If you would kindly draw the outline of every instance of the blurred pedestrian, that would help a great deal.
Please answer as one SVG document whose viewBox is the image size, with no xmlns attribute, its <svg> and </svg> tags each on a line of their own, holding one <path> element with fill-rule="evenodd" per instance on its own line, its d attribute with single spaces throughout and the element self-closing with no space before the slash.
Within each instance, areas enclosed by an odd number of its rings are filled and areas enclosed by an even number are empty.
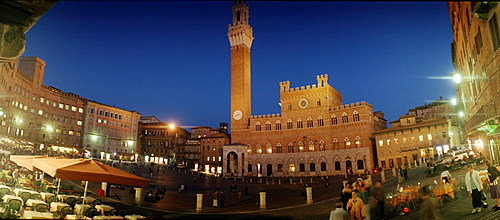
<svg viewBox="0 0 500 220">
<path fill-rule="evenodd" d="M 337 201 L 335 210 L 331 211 L 329 220 L 349 220 L 350 218 L 349 213 L 343 208 L 344 204 L 340 201 Z"/>
<path fill-rule="evenodd" d="M 220 199 L 220 206 L 221 208 L 224 207 L 225 198 L 226 198 L 224 193 L 221 189 L 220 193 L 220 197 L 219 195 Z"/>
<path fill-rule="evenodd" d="M 216 189 L 212 195 L 213 199 L 213 207 L 218 207 L 218 192 Z"/>
<path fill-rule="evenodd" d="M 451 173 L 447 170 L 446 170 L 442 172 L 440 176 L 442 180 L 446 183 L 450 183 L 449 182 L 451 179 Z"/>
<path fill-rule="evenodd" d="M 431 191 L 428 186 L 424 186 L 420 191 L 421 197 L 423 199 L 422 206 L 422 211 L 421 218 L 419 219 L 426 220 L 438 220 L 442 219 L 439 212 L 440 212 L 438 208 L 439 207 L 439 203 L 436 198 L 432 197 L 431 196 Z"/>
<path fill-rule="evenodd" d="M 471 196 L 472 198 L 472 203 L 473 209 L 471 213 L 481 212 L 482 203 L 481 198 L 481 191 L 483 190 L 482 185 L 482 183 L 478 172 L 474 170 L 475 168 L 475 164 L 471 164 L 467 166 L 468 171 L 466 173 L 465 178 L 466 188 L 470 198 Z"/>
<path fill-rule="evenodd" d="M 377 220 L 385 219 L 385 212 L 384 214 L 385 206 L 384 208 L 385 202 L 385 190 L 382 186 L 382 182 L 380 180 L 376 180 L 378 181 L 375 181 L 374 187 L 371 188 L 371 191 L 374 199 L 375 205 L 375 215 Z"/>
<path fill-rule="evenodd" d="M 346 209 L 347 203 L 352 197 L 351 193 L 352 191 L 352 189 L 349 183 L 346 183 L 344 188 L 342 190 L 341 200 L 343 204 L 344 207 L 342 208 Z"/>
<path fill-rule="evenodd" d="M 350 199 L 349 200 L 347 204 L 347 209 L 351 218 L 351 220 L 360 220 L 365 218 L 365 213 L 363 201 L 359 198 L 358 199 L 357 194 L 354 190 L 352 193 L 351 191 L 352 198 Z"/>
<path fill-rule="evenodd" d="M 498 178 L 500 175 L 500 173 L 496 167 L 491 165 L 491 161 L 486 160 L 485 163 L 488 168 L 487 169 L 490 182 L 490 194 L 492 199 L 495 199 L 496 203 L 497 204 L 493 207 L 492 211 L 496 211 L 500 210 L 500 193 L 498 187 Z"/>
</svg>

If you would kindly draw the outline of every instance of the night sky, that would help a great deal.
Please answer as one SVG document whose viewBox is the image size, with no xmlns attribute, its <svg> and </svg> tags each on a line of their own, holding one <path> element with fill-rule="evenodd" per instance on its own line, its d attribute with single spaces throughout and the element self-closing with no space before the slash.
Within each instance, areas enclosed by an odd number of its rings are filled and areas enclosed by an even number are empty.
<svg viewBox="0 0 500 220">
<path fill-rule="evenodd" d="M 220 122 L 230 122 L 230 45 L 226 35 L 228 26 L 232 21 L 232 1 L 199 1 L 153 1 L 149 2 L 123 1 L 58 1 L 26 34 L 27 44 L 24 56 L 37 56 L 47 62 L 44 84 L 112 106 L 137 111 L 144 116 L 154 115 L 161 120 L 181 126 L 207 126 L 218 127 Z M 290 81 L 293 88 L 316 83 L 316 75 L 329 73 L 329 84 L 342 93 L 344 104 L 365 101 L 373 105 L 374 110 L 384 112 L 387 120 L 392 121 L 407 113 L 409 109 L 429 103 L 439 98 L 450 99 L 455 97 L 454 83 L 448 76 L 454 69 L 451 62 L 451 49 L 452 35 L 446 2 L 361 2 L 249 1 L 250 11 L 249 23 L 253 28 L 255 38 L 251 49 L 252 61 L 252 115 L 280 113 L 279 100 L 279 82 Z"/>
</svg>

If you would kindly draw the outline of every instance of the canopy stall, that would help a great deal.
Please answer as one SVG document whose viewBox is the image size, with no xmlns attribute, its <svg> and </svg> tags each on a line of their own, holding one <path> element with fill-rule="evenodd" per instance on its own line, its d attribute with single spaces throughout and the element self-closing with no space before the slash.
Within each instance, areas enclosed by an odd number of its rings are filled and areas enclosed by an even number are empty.
<svg viewBox="0 0 500 220">
<path fill-rule="evenodd" d="M 10 160 L 14 162 L 18 165 L 26 168 L 32 171 L 34 170 L 33 163 L 33 159 L 38 158 L 48 158 L 47 156 L 41 155 L 10 155 Z"/>
</svg>

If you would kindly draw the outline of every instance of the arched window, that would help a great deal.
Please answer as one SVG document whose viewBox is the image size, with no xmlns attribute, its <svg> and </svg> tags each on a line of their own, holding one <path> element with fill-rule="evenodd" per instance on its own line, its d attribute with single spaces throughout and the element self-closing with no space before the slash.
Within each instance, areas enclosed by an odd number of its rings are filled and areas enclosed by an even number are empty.
<svg viewBox="0 0 500 220">
<path fill-rule="evenodd" d="M 333 125 L 337 125 L 338 121 L 337 123 L 337 118 L 335 114 L 334 113 L 331 117 L 331 124 Z"/>
<path fill-rule="evenodd" d="M 354 111 L 353 116 L 353 121 L 356 122 L 360 121 L 359 113 L 356 111 Z"/>
<path fill-rule="evenodd" d="M 292 142 L 289 142 L 288 147 L 288 153 L 294 153 L 294 146 Z"/>
<path fill-rule="evenodd" d="M 344 142 L 347 150 L 348 148 L 349 150 L 351 143 L 348 137 L 345 137 Z"/>
<path fill-rule="evenodd" d="M 272 148 L 271 144 L 268 143 L 266 146 L 266 153 L 272 153 Z"/>
<path fill-rule="evenodd" d="M 361 144 L 360 146 L 361 142 L 361 138 L 358 136 L 356 136 L 355 141 L 356 148 L 362 147 L 361 146 Z"/>
<path fill-rule="evenodd" d="M 309 128 L 313 127 L 313 121 L 311 117 L 310 116 L 307 120 L 307 127 Z"/>
<path fill-rule="evenodd" d="M 321 171 L 326 171 L 327 170 L 326 166 L 326 162 L 321 162 L 320 167 Z"/>
<path fill-rule="evenodd" d="M 333 144 L 334 150 L 338 150 L 339 148 L 339 144 L 337 139 L 336 138 L 333 140 Z"/>
<path fill-rule="evenodd" d="M 325 141 L 321 140 L 320 139 L 319 146 L 320 151 L 325 151 L 326 150 L 325 147 L 324 142 Z"/>
<path fill-rule="evenodd" d="M 292 110 L 292 104 L 289 103 L 287 106 L 288 106 L 288 110 Z"/>
<path fill-rule="evenodd" d="M 291 119 L 290 118 L 287 122 L 287 129 L 293 129 L 293 123 Z"/>
<path fill-rule="evenodd" d="M 339 161 L 336 161 L 334 164 L 335 170 L 338 170 L 336 171 L 341 170 L 341 165 Z"/>
<path fill-rule="evenodd" d="M 299 166 L 299 172 L 305 172 L 305 164 L 304 163 L 300 163 Z"/>
<path fill-rule="evenodd" d="M 316 171 L 316 167 L 315 163 L 310 163 L 310 172 L 315 172 Z"/>
<path fill-rule="evenodd" d="M 290 163 L 288 167 L 289 172 L 295 172 L 295 167 L 293 163 Z"/>
<path fill-rule="evenodd" d="M 308 143 L 308 147 L 309 151 L 315 151 L 315 147 L 313 141 L 311 141 Z"/>
<path fill-rule="evenodd" d="M 320 115 L 317 120 L 317 122 L 319 127 L 324 126 L 324 122 L 322 117 Z"/>
<path fill-rule="evenodd" d="M 262 153 L 262 149 L 260 145 L 258 143 L 257 148 L 257 153 L 260 154 Z"/>
<path fill-rule="evenodd" d="M 261 131 L 261 124 L 262 123 L 258 122 L 256 124 L 256 131 Z"/>
<path fill-rule="evenodd" d="M 277 172 L 283 172 L 283 163 L 282 165 L 281 163 L 277 165 Z"/>
<path fill-rule="evenodd" d="M 357 164 L 358 170 L 364 170 L 364 165 L 363 160 L 357 160 Z"/>
<path fill-rule="evenodd" d="M 347 123 L 349 122 L 348 118 L 347 113 L 344 112 L 342 115 L 342 123 L 346 124 Z"/>
<path fill-rule="evenodd" d="M 321 101 L 319 99 L 317 101 L 316 100 L 317 106 L 321 106 Z"/>
<path fill-rule="evenodd" d="M 298 144 L 299 152 L 303 152 L 304 150 L 304 146 L 302 142 L 299 142 Z"/>
<path fill-rule="evenodd" d="M 252 154 L 252 149 L 251 145 L 248 145 L 247 148 L 247 152 L 248 154 Z"/>
<path fill-rule="evenodd" d="M 270 131 L 271 129 L 271 123 L 272 122 L 268 121 L 266 123 L 266 131 Z"/>
<path fill-rule="evenodd" d="M 282 145 L 279 143 L 278 142 L 276 149 L 277 153 L 282 153 Z"/>
<path fill-rule="evenodd" d="M 297 119 L 297 128 L 303 128 L 303 124 L 301 118 Z"/>
<path fill-rule="evenodd" d="M 282 129 L 281 122 L 282 121 L 277 120 L 279 121 L 276 121 L 275 129 L 277 130 L 281 130 Z"/>
</svg>

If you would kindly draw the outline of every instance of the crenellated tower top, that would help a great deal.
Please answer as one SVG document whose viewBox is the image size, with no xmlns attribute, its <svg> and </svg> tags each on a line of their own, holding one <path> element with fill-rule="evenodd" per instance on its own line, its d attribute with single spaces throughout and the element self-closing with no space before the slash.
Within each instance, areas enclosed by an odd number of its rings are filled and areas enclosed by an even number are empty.
<svg viewBox="0 0 500 220">
<path fill-rule="evenodd" d="M 231 46 L 235 46 L 244 44 L 249 48 L 251 48 L 252 42 L 254 38 L 253 36 L 253 32 L 252 28 L 248 25 L 249 11 L 249 7 L 247 3 L 243 1 L 237 1 L 235 4 L 234 2 L 232 7 L 233 13 L 233 23 L 228 25 L 228 32 L 227 36 L 228 36 Z"/>
</svg>

